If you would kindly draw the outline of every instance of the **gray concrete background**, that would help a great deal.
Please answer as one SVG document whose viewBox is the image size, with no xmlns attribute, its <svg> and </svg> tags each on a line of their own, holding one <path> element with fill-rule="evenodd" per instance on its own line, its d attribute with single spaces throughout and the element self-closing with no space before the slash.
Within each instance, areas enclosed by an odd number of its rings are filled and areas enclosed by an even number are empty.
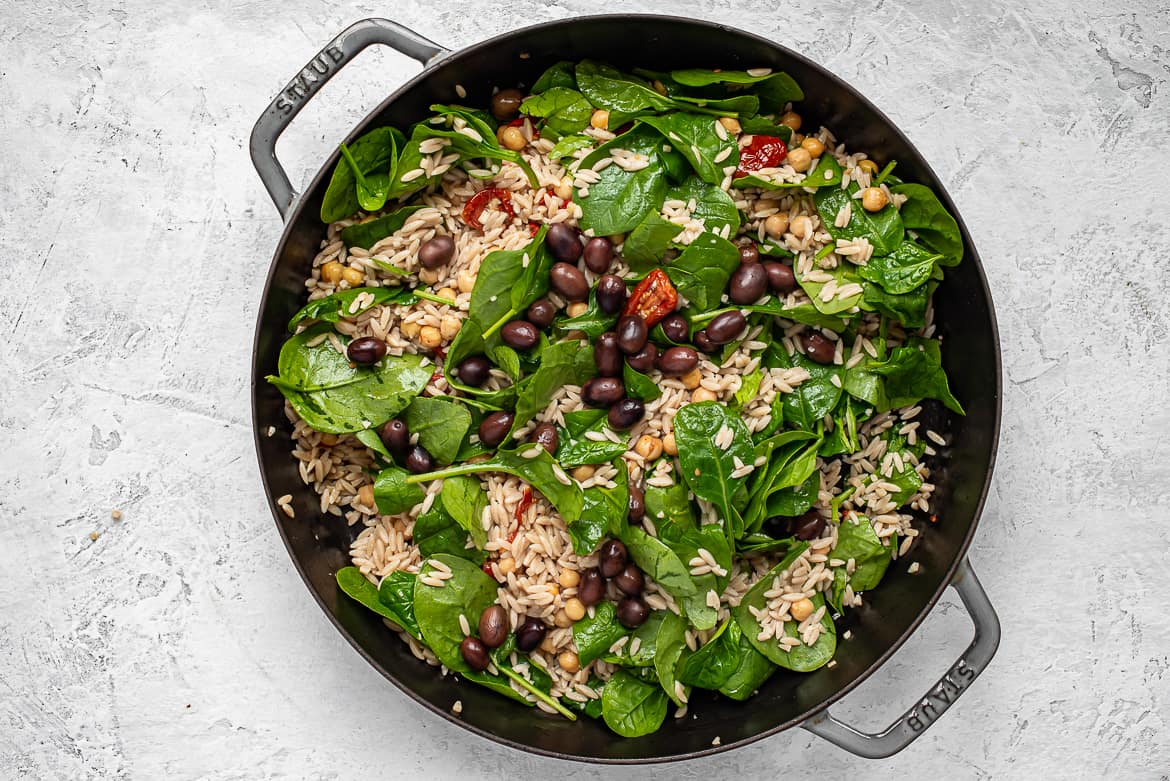
<svg viewBox="0 0 1170 781">
<path fill-rule="evenodd" d="M 280 544 L 262 496 L 250 440 L 247 383 L 254 313 L 280 223 L 246 158 L 246 136 L 264 105 L 328 38 L 357 17 L 386 15 L 454 48 L 527 23 L 609 10 L 581 0 L 402 4 L 129 0 L 118 4 L 6 2 L 0 9 L 0 463 L 6 487 L 0 509 L 0 778 L 455 778 L 755 778 L 814 767 L 821 777 L 1166 779 L 1170 766 L 1170 622 L 1163 594 L 1169 538 L 1170 232 L 1167 223 L 1170 10 L 1164 2 L 916 2 L 834 0 L 779 6 L 721 0 L 629 3 L 629 10 L 677 12 L 745 27 L 805 52 L 856 85 L 903 127 L 946 181 L 985 259 L 1003 331 L 1006 398 L 1000 465 L 972 559 L 1003 619 L 1004 640 L 993 666 L 946 716 L 909 750 L 883 763 L 863 762 L 798 730 L 716 758 L 662 768 L 603 769 L 533 758 L 474 738 L 410 703 L 353 652 L 312 603 Z M 299 182 L 364 112 L 418 67 L 401 56 L 368 53 L 301 116 L 280 151 Z M 970 630 L 960 608 L 948 601 L 894 660 L 838 710 L 864 727 L 878 727 L 907 705 L 965 646 Z"/>
</svg>

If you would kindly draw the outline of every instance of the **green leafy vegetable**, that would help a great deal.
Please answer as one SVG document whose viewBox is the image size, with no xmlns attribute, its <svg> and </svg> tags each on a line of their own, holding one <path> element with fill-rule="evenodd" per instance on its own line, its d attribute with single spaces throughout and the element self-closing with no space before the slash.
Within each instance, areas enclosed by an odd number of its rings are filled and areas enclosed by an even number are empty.
<svg viewBox="0 0 1170 781">
<path fill-rule="evenodd" d="M 678 448 L 682 477 L 695 495 L 712 503 L 720 511 L 728 538 L 732 539 L 742 531 L 739 513 L 732 502 L 734 496 L 746 480 L 746 476 L 735 477 L 731 476 L 742 465 L 749 465 L 754 462 L 755 454 L 751 439 L 742 421 L 717 402 L 701 402 L 683 406 L 674 418 L 674 430 Z M 731 442 L 725 447 L 719 444 L 720 432 L 726 428 L 731 432 Z"/>
<path fill-rule="evenodd" d="M 476 625 L 482 612 L 497 601 L 497 583 L 474 563 L 453 555 L 439 554 L 423 563 L 415 586 L 414 601 L 415 616 L 423 639 L 427 646 L 447 668 L 465 674 L 473 672 L 461 656 L 460 645 L 464 636 L 459 619 L 462 614 L 472 626 Z M 437 571 L 431 561 L 446 565 L 452 576 L 444 581 L 442 586 L 431 586 L 423 581 Z"/>
<path fill-rule="evenodd" d="M 577 647 L 580 664 L 584 666 L 609 653 L 610 647 L 622 637 L 627 634 L 627 630 L 617 621 L 616 608 L 613 602 L 603 601 L 595 606 L 593 615 L 584 617 L 573 625 L 574 642 Z"/>
<path fill-rule="evenodd" d="M 483 514 L 488 505 L 488 498 L 478 479 L 470 476 L 455 476 L 445 480 L 440 493 L 440 500 L 443 508 L 468 534 L 477 548 L 482 550 L 487 541 L 487 533 L 483 526 Z"/>
<path fill-rule="evenodd" d="M 871 212 L 861 207 L 860 202 L 853 199 L 852 195 L 858 191 L 857 183 L 852 183 L 847 190 L 836 188 L 820 188 L 815 197 L 817 209 L 826 230 L 837 240 L 866 238 L 873 247 L 875 255 L 884 255 L 894 251 L 904 238 L 903 222 L 898 210 L 890 203 L 877 212 Z M 839 210 L 847 204 L 851 204 L 851 218 L 844 227 L 837 227 L 835 223 Z"/>
<path fill-rule="evenodd" d="M 737 646 L 739 664 L 730 676 L 719 689 L 722 694 L 734 700 L 741 701 L 748 699 L 779 668 L 753 647 L 750 641 L 740 630 L 738 623 L 728 632 L 736 631 L 738 639 Z"/>
<path fill-rule="evenodd" d="M 615 732 L 624 737 L 637 737 L 655 732 L 665 719 L 668 706 L 668 699 L 664 691 L 658 685 L 645 682 L 619 668 L 607 682 L 602 692 L 602 712 L 605 723 Z"/>
<path fill-rule="evenodd" d="M 533 85 L 532 94 L 539 94 L 556 87 L 576 89 L 575 64 L 569 61 L 560 61 L 549 67 L 537 80 Z"/>
<path fill-rule="evenodd" d="M 580 518 L 566 525 L 576 553 L 581 556 L 587 555 L 596 549 L 607 534 L 621 534 L 627 522 L 629 497 L 627 468 L 621 459 L 615 459 L 613 465 L 617 471 L 614 488 L 594 486 L 584 490 L 584 503 Z"/>
<path fill-rule="evenodd" d="M 554 139 L 567 135 L 576 133 L 588 126 L 594 109 L 579 91 L 563 86 L 554 86 L 524 101 L 520 109 L 522 114 L 542 119 L 539 125 L 543 133 L 548 133 Z"/>
<path fill-rule="evenodd" d="M 891 193 L 908 196 L 900 211 L 900 217 L 905 228 L 914 232 L 927 247 L 942 255 L 941 265 L 956 266 L 963 258 L 963 239 L 956 220 L 942 205 L 935 194 L 929 187 L 919 184 L 900 184 L 890 187 Z"/>
<path fill-rule="evenodd" d="M 646 375 L 632 368 L 628 363 L 623 363 L 623 378 L 627 395 L 647 402 L 657 399 L 661 394 L 661 390 L 657 383 Z"/>
<path fill-rule="evenodd" d="M 556 455 L 558 461 L 563 467 L 570 468 L 586 464 L 593 465 L 609 462 L 625 453 L 627 447 L 624 442 L 614 442 L 608 439 L 591 439 L 587 434 L 591 433 L 600 434 L 606 426 L 606 410 L 583 410 L 564 414 L 566 426 L 560 432 L 558 449 Z"/>
<path fill-rule="evenodd" d="M 357 247 L 369 249 L 383 239 L 393 234 L 402 228 L 410 216 L 427 207 L 423 205 L 415 205 L 400 208 L 393 212 L 365 222 L 355 224 L 342 229 L 341 238 L 347 247 Z"/>
<path fill-rule="evenodd" d="M 622 537 L 630 556 L 640 568 L 671 594 L 676 597 L 695 593 L 696 589 L 687 566 L 666 543 L 648 534 L 638 526 L 629 526 Z"/>
<path fill-rule="evenodd" d="M 348 154 L 338 161 L 323 199 L 320 214 L 321 220 L 326 223 L 332 223 L 350 216 L 364 207 L 359 199 L 357 174 L 364 176 L 383 177 L 388 181 L 392 176 L 396 159 L 396 149 L 403 134 L 389 127 L 372 130 L 343 148 Z M 367 210 L 379 210 L 382 204 L 378 204 Z M 366 191 L 362 196 L 368 198 L 370 194 Z"/>
<path fill-rule="evenodd" d="M 407 482 L 409 473 L 399 467 L 389 467 L 379 472 L 374 484 L 375 501 L 380 514 L 393 515 L 407 512 L 423 501 L 426 493 L 418 486 Z"/>
<path fill-rule="evenodd" d="M 450 464 L 455 458 L 471 424 L 471 413 L 461 404 L 451 400 L 418 396 L 414 398 L 405 411 L 404 419 L 409 431 L 418 437 L 418 443 L 423 446 L 440 465 Z"/>
<path fill-rule="evenodd" d="M 658 157 L 657 148 L 659 137 L 653 129 L 639 124 L 633 129 L 596 149 L 582 163 L 582 168 L 589 168 L 599 160 L 610 155 L 612 149 L 618 148 L 646 156 L 649 165 L 636 171 L 627 171 L 616 164 L 608 166 L 599 175 L 599 180 L 588 187 L 587 195 L 583 197 L 580 189 L 575 191 L 575 201 L 580 205 L 582 212 L 579 224 L 582 229 L 592 229 L 595 235 L 603 236 L 632 231 L 650 210 L 659 210 L 667 186 L 663 169 Z"/>
<path fill-rule="evenodd" d="M 734 620 L 728 619 L 704 645 L 684 659 L 678 670 L 678 680 L 685 684 L 701 688 L 717 690 L 729 679 L 739 665 L 739 630 L 729 631 L 735 624 Z"/>
<path fill-rule="evenodd" d="M 559 161 L 565 158 L 572 157 L 575 152 L 592 147 L 596 141 L 590 137 L 585 135 L 573 134 L 575 135 L 566 135 L 559 139 L 549 153 L 549 157 L 554 160 Z"/>
<path fill-rule="evenodd" d="M 467 547 L 468 531 L 446 511 L 441 504 L 437 503 L 416 519 L 412 531 L 412 541 L 417 547 L 421 556 L 425 558 L 439 554 L 445 554 L 469 560 L 481 565 L 485 557 L 481 550 L 475 547 Z"/>
<path fill-rule="evenodd" d="M 702 233 L 675 259 L 666 266 L 667 273 L 678 292 L 699 310 L 717 308 L 731 275 L 739 265 L 739 252 L 736 246 L 726 239 L 710 233 Z"/>
<path fill-rule="evenodd" d="M 367 288 L 363 287 L 343 290 L 310 302 L 303 307 L 290 319 L 288 327 L 290 332 L 295 330 L 300 323 L 307 320 L 335 323 L 345 317 L 355 317 L 375 306 L 389 304 L 412 304 L 416 300 L 411 290 L 403 287 L 389 287 Z M 373 298 L 360 306 L 354 306 L 354 301 L 364 293 L 370 294 Z"/>
<path fill-rule="evenodd" d="M 684 229 L 678 225 L 663 218 L 658 210 L 651 210 L 644 218 L 628 235 L 623 246 L 623 256 L 633 271 L 645 271 L 656 266 L 664 256 L 674 238 Z"/>
<path fill-rule="evenodd" d="M 679 112 L 660 116 L 644 116 L 641 121 L 659 131 L 688 161 L 700 179 L 708 184 L 718 186 L 725 177 L 724 168 L 737 166 L 739 157 L 738 148 L 735 137 L 725 133 L 721 139 L 715 130 L 715 121 L 710 116 Z"/>
<path fill-rule="evenodd" d="M 696 176 L 691 176 L 680 184 L 667 190 L 666 200 L 676 199 L 687 203 L 694 202 L 695 208 L 691 210 L 693 220 L 702 220 L 706 231 L 721 234 L 726 230 L 726 235 L 734 237 L 740 226 L 740 215 L 731 196 L 717 185 L 708 185 Z"/>
<path fill-rule="evenodd" d="M 839 526 L 837 543 L 832 552 L 833 556 L 846 561 L 853 559 L 856 567 L 851 575 L 843 567 L 834 570 L 834 581 L 831 599 L 832 605 L 839 613 L 842 609 L 842 600 L 846 585 L 850 585 L 855 593 L 871 589 L 877 586 L 889 566 L 895 545 L 885 546 L 875 533 L 869 520 L 863 516 L 859 516 L 856 523 L 850 520 L 843 521 Z"/>
<path fill-rule="evenodd" d="M 858 273 L 862 278 L 879 285 L 886 292 L 892 294 L 905 294 L 925 284 L 931 277 L 937 262 L 941 260 L 942 256 L 924 249 L 909 239 L 901 243 L 889 255 L 874 255 L 866 265 L 859 268 Z"/>
</svg>

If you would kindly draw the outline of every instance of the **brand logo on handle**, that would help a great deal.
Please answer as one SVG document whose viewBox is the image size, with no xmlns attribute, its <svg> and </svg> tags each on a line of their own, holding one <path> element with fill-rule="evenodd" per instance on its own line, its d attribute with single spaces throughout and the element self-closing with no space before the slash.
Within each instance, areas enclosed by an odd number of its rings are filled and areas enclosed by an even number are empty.
<svg viewBox="0 0 1170 781">
<path fill-rule="evenodd" d="M 327 80 L 334 70 L 345 58 L 344 52 L 337 45 L 326 48 L 304 67 L 301 72 L 294 77 L 278 97 L 275 104 L 282 115 L 287 116 L 291 114 Z"/>
<path fill-rule="evenodd" d="M 960 659 L 927 694 L 916 708 L 910 711 L 906 718 L 906 723 L 914 733 L 920 733 L 941 716 L 976 677 L 977 671 Z"/>
</svg>

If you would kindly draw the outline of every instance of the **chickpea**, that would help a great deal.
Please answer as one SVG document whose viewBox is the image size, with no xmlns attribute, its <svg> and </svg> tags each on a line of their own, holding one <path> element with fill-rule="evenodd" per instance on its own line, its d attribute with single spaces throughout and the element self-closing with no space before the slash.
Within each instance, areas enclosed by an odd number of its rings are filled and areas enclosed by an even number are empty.
<svg viewBox="0 0 1170 781">
<path fill-rule="evenodd" d="M 667 96 L 668 94 L 667 90 L 664 84 L 660 80 L 654 79 L 651 85 L 654 90 L 663 96 Z"/>
<path fill-rule="evenodd" d="M 437 270 L 427 269 L 423 269 L 419 270 L 418 275 L 420 282 L 429 285 L 435 284 L 440 279 L 440 272 Z"/>
<path fill-rule="evenodd" d="M 464 293 L 471 293 L 474 288 L 475 282 L 475 274 L 467 269 L 463 269 L 458 273 L 456 281 L 459 292 Z"/>
<path fill-rule="evenodd" d="M 661 456 L 664 449 L 662 440 L 652 435 L 647 434 L 641 436 L 636 443 L 634 450 L 646 461 L 652 461 Z"/>
<path fill-rule="evenodd" d="M 568 615 L 564 609 L 556 611 L 554 615 L 553 620 L 554 625 L 559 628 L 567 628 L 572 626 L 574 622 Z"/>
<path fill-rule="evenodd" d="M 588 309 L 588 304 L 585 302 L 575 302 L 570 304 L 566 308 L 566 312 L 569 317 L 576 317 L 585 313 Z"/>
<path fill-rule="evenodd" d="M 697 387 L 692 394 L 691 401 L 694 403 L 709 401 L 715 401 L 719 398 L 715 392 L 703 387 Z"/>
<path fill-rule="evenodd" d="M 370 484 L 366 484 L 360 487 L 357 495 L 358 503 L 365 507 L 376 507 L 374 492 L 374 487 Z"/>
<path fill-rule="evenodd" d="M 599 109 L 594 111 L 590 119 L 590 125 L 594 128 L 603 130 L 608 129 L 608 125 L 610 116 L 610 112 L 603 109 Z"/>
<path fill-rule="evenodd" d="M 608 237 L 613 245 L 617 247 L 623 244 L 627 235 L 623 233 L 615 233 L 617 234 L 612 234 Z"/>
<path fill-rule="evenodd" d="M 804 598 L 793 603 L 790 608 L 790 613 L 796 621 L 803 621 L 813 614 L 814 610 L 814 606 L 811 600 Z"/>
<path fill-rule="evenodd" d="M 452 315 L 446 315 L 442 317 L 440 324 L 440 332 L 443 340 L 448 341 L 454 339 L 461 329 L 463 323 L 461 319 Z"/>
<path fill-rule="evenodd" d="M 319 441 L 320 444 L 327 447 L 332 447 L 338 444 L 339 440 L 338 436 L 335 434 L 329 433 L 325 433 L 320 436 Z"/>
<path fill-rule="evenodd" d="M 669 433 L 662 439 L 663 451 L 668 455 L 673 456 L 678 455 L 678 449 L 674 433 Z"/>
<path fill-rule="evenodd" d="M 561 571 L 558 577 L 558 581 L 562 587 L 566 589 L 575 587 L 579 584 L 580 576 L 576 570 L 566 568 Z"/>
<path fill-rule="evenodd" d="M 790 227 L 791 233 L 800 240 L 812 234 L 813 229 L 811 219 L 805 215 L 801 215 L 792 220 Z"/>
<path fill-rule="evenodd" d="M 789 142 L 789 148 L 794 148 L 800 146 L 805 138 L 804 134 L 794 132 L 791 136 Z"/>
<path fill-rule="evenodd" d="M 573 195 L 573 181 L 571 177 L 565 175 L 554 187 L 554 192 L 561 200 L 567 200 Z"/>
<path fill-rule="evenodd" d="M 545 587 L 548 592 L 554 597 L 558 596 L 560 592 L 560 589 L 558 585 L 554 583 L 549 584 Z"/>
<path fill-rule="evenodd" d="M 522 131 L 518 127 L 512 126 L 505 126 L 500 129 L 498 134 L 501 145 L 513 151 L 520 151 L 526 146 L 527 142 Z"/>
<path fill-rule="evenodd" d="M 404 338 L 413 340 L 419 335 L 421 328 L 420 324 L 416 322 L 402 322 L 399 327 L 400 332 Z"/>
<path fill-rule="evenodd" d="M 458 294 L 456 290 L 450 287 L 444 287 L 436 291 L 436 296 L 452 300 L 456 299 Z"/>
<path fill-rule="evenodd" d="M 683 375 L 680 379 L 685 389 L 689 390 L 693 390 L 699 387 L 702 376 L 701 369 L 697 366 L 689 372 Z"/>
<path fill-rule="evenodd" d="M 862 191 L 862 205 L 865 210 L 871 212 L 876 212 L 882 209 L 888 204 L 889 200 L 885 193 L 881 188 L 875 187 L 869 187 Z"/>
<path fill-rule="evenodd" d="M 420 329 L 419 336 L 419 342 L 424 348 L 433 349 L 439 347 L 442 343 L 443 339 L 440 329 L 433 326 L 424 326 Z"/>
<path fill-rule="evenodd" d="M 780 119 L 780 124 L 791 128 L 794 132 L 800 129 L 802 121 L 801 116 L 794 112 L 790 111 L 783 114 Z"/>
<path fill-rule="evenodd" d="M 555 642 L 552 638 L 551 634 L 546 634 L 546 635 L 540 644 L 539 649 L 545 653 L 551 655 L 557 653 L 557 647 Z M 554 616 L 554 624 L 556 620 Z"/>
<path fill-rule="evenodd" d="M 789 224 L 789 219 L 786 213 L 780 212 L 767 217 L 764 224 L 765 232 L 773 238 L 780 238 L 787 231 Z"/>
<path fill-rule="evenodd" d="M 502 576 L 506 576 L 515 572 L 518 567 L 514 558 L 509 557 L 500 559 L 497 565 L 497 567 Z"/>
<path fill-rule="evenodd" d="M 344 267 L 339 261 L 329 261 L 322 266 L 320 270 L 321 279 L 332 284 L 336 284 L 340 281 Z"/>
<path fill-rule="evenodd" d="M 574 597 L 566 600 L 564 611 L 571 620 L 575 622 L 580 620 L 586 615 L 586 609 L 583 603 L 578 598 Z"/>
<path fill-rule="evenodd" d="M 571 651 L 564 651 L 558 655 L 557 660 L 560 667 L 566 672 L 572 674 L 578 672 L 580 668 L 579 658 L 577 654 Z"/>
<path fill-rule="evenodd" d="M 346 267 L 341 271 L 341 279 L 348 283 L 351 288 L 362 286 L 365 280 L 365 272 L 359 269 L 350 267 Z"/>
<path fill-rule="evenodd" d="M 878 173 L 879 169 L 877 165 L 873 160 L 865 159 L 859 162 L 857 166 L 858 168 L 872 176 L 876 175 Z"/>
<path fill-rule="evenodd" d="M 803 173 L 809 169 L 811 165 L 812 157 L 808 150 L 802 147 L 798 147 L 789 151 L 787 158 L 787 162 L 795 171 Z"/>
<path fill-rule="evenodd" d="M 808 152 L 814 158 L 819 157 L 825 152 L 825 145 L 816 137 L 808 136 L 801 142 L 800 147 Z"/>
<path fill-rule="evenodd" d="M 731 134 L 738 134 L 742 132 L 742 127 L 736 118 L 730 117 L 721 117 L 719 120 L 720 124 Z"/>
<path fill-rule="evenodd" d="M 572 470 L 572 477 L 577 481 L 582 482 L 594 476 L 595 470 L 594 466 L 588 465 L 583 465 Z"/>
</svg>

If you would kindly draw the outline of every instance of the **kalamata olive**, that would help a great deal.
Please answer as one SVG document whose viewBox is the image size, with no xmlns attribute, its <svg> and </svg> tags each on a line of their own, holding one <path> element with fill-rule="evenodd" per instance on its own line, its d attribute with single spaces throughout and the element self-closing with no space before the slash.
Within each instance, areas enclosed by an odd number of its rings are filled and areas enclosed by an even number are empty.
<svg viewBox="0 0 1170 781">
<path fill-rule="evenodd" d="M 500 445 L 506 438 L 514 420 L 514 416 L 511 412 L 497 411 L 485 416 L 478 429 L 480 440 L 486 447 L 494 449 Z"/>
<path fill-rule="evenodd" d="M 550 252 L 556 260 L 567 263 L 576 263 L 583 253 L 579 230 L 565 223 L 555 223 L 549 227 L 545 241 Z"/>
<path fill-rule="evenodd" d="M 585 301 L 588 297 L 589 286 L 584 275 L 577 267 L 566 262 L 558 262 L 553 265 L 549 273 L 550 286 L 558 293 L 571 302 Z"/>
<path fill-rule="evenodd" d="M 826 526 L 826 520 L 820 515 L 819 511 L 814 508 L 799 517 L 790 519 L 788 523 L 789 532 L 798 539 L 807 541 L 819 538 Z"/>
<path fill-rule="evenodd" d="M 645 321 L 639 315 L 628 315 L 620 318 L 616 328 L 619 348 L 628 355 L 639 352 L 646 343 L 648 331 Z"/>
<path fill-rule="evenodd" d="M 640 594 L 644 587 L 644 577 L 642 572 L 635 563 L 629 562 L 614 578 L 615 585 L 625 594 L 629 596 L 636 596 Z"/>
<path fill-rule="evenodd" d="M 625 392 L 622 380 L 617 377 L 596 377 L 586 382 L 582 388 L 582 398 L 585 403 L 594 407 L 609 407 L 620 400 Z"/>
<path fill-rule="evenodd" d="M 525 652 L 532 651 L 540 645 L 547 632 L 547 625 L 537 617 L 528 617 L 516 630 L 516 644 L 518 649 Z"/>
<path fill-rule="evenodd" d="M 778 294 L 786 294 L 796 289 L 798 283 L 791 267 L 779 262 L 769 261 L 762 264 L 767 273 L 769 287 Z"/>
<path fill-rule="evenodd" d="M 740 311 L 734 310 L 718 315 L 712 319 L 705 329 L 707 337 L 714 345 L 722 345 L 732 342 L 744 329 L 746 325 L 746 318 Z"/>
<path fill-rule="evenodd" d="M 409 447 L 404 461 L 404 465 L 407 470 L 415 474 L 421 474 L 431 471 L 434 467 L 434 461 L 432 456 L 423 446 L 415 444 Z"/>
<path fill-rule="evenodd" d="M 614 539 L 607 539 L 601 545 L 598 552 L 599 564 L 599 569 L 602 576 L 607 578 L 614 577 L 624 569 L 628 561 L 628 553 L 626 547 L 621 541 Z"/>
<path fill-rule="evenodd" d="M 598 568 L 592 568 L 582 572 L 577 588 L 577 598 L 587 607 L 598 604 L 604 596 L 605 582 Z"/>
<path fill-rule="evenodd" d="M 478 626 L 478 632 L 479 638 L 486 647 L 493 648 L 499 647 L 506 641 L 509 630 L 507 612 L 500 604 L 494 604 L 484 610 L 479 619 Z"/>
<path fill-rule="evenodd" d="M 718 345 L 711 341 L 707 333 L 706 329 L 700 329 L 694 333 L 693 341 L 697 349 L 708 354 L 718 351 Z"/>
<path fill-rule="evenodd" d="M 596 298 L 599 309 L 607 314 L 617 314 L 626 306 L 627 292 L 626 286 L 621 277 L 611 274 L 606 274 L 598 279 L 596 291 Z"/>
<path fill-rule="evenodd" d="M 751 304 L 764 295 L 768 288 L 768 273 L 762 264 L 753 262 L 741 264 L 731 277 L 728 292 L 730 300 L 735 304 L 744 305 Z"/>
<path fill-rule="evenodd" d="M 436 269 L 448 263 L 453 258 L 455 251 L 455 242 L 450 236 L 440 235 L 432 238 L 423 243 L 418 250 L 418 258 L 421 265 L 427 269 Z"/>
<path fill-rule="evenodd" d="M 519 89 L 509 88 L 498 91 L 491 99 L 491 113 L 498 120 L 508 120 L 513 118 L 517 115 L 524 100 L 524 95 Z"/>
<path fill-rule="evenodd" d="M 758 246 L 755 242 L 748 240 L 739 244 L 740 264 L 750 264 L 759 262 L 760 258 L 760 254 Z"/>
<path fill-rule="evenodd" d="M 600 335 L 594 345 L 594 354 L 595 362 L 599 375 L 606 377 L 619 377 L 622 373 L 622 365 L 623 357 L 618 346 L 617 337 L 613 332 L 607 332 Z"/>
<path fill-rule="evenodd" d="M 626 430 L 642 419 L 645 412 L 645 406 L 641 400 L 632 398 L 624 398 L 613 405 L 608 412 L 607 419 L 608 425 L 615 430 Z"/>
<path fill-rule="evenodd" d="M 555 454 L 558 448 L 559 442 L 559 436 L 555 425 L 546 422 L 539 425 L 534 429 L 530 437 L 530 441 L 541 446 L 550 454 Z"/>
<path fill-rule="evenodd" d="M 556 313 L 556 307 L 546 298 L 541 298 L 529 306 L 526 315 L 526 319 L 534 325 L 541 329 L 547 329 L 552 323 Z"/>
<path fill-rule="evenodd" d="M 689 324 L 684 316 L 677 314 L 672 314 L 662 320 L 660 325 L 667 339 L 676 344 L 682 344 L 688 341 L 689 333 Z"/>
<path fill-rule="evenodd" d="M 650 342 L 646 342 L 642 349 L 636 353 L 626 357 L 626 362 L 634 369 L 642 373 L 646 373 L 653 369 L 658 357 L 658 351 L 657 346 Z"/>
<path fill-rule="evenodd" d="M 644 492 L 642 488 L 636 484 L 631 483 L 628 487 L 628 517 L 631 522 L 638 523 L 642 521 L 645 515 L 645 507 Z"/>
<path fill-rule="evenodd" d="M 410 436 L 406 424 L 398 419 L 391 419 L 380 428 L 379 435 L 387 449 L 395 459 L 401 462 L 405 457 L 410 444 L 409 440 Z"/>
<path fill-rule="evenodd" d="M 484 355 L 474 355 L 466 358 L 457 365 L 457 372 L 459 381 L 469 386 L 480 387 L 487 381 L 490 375 L 491 364 Z"/>
<path fill-rule="evenodd" d="M 656 367 L 665 375 L 670 376 L 681 376 L 693 370 L 698 364 L 699 358 L 695 349 L 685 346 L 676 346 L 668 349 L 659 356 Z"/>
<path fill-rule="evenodd" d="M 524 320 L 514 320 L 505 324 L 500 330 L 501 339 L 508 346 L 518 350 L 525 350 L 534 346 L 539 341 L 540 331 L 531 323 Z"/>
<path fill-rule="evenodd" d="M 480 639 L 473 636 L 465 636 L 460 645 L 461 654 L 465 662 L 475 671 L 483 671 L 488 667 L 490 660 L 487 649 L 484 644 Z"/>
<path fill-rule="evenodd" d="M 609 269 L 614 255 L 612 242 L 607 237 L 596 237 L 587 241 L 584 248 L 584 261 L 587 268 L 597 274 L 605 274 Z"/>
<path fill-rule="evenodd" d="M 387 349 L 385 342 L 374 337 L 367 336 L 352 340 L 347 347 L 346 353 L 349 360 L 356 364 L 365 365 L 375 364 L 385 356 Z"/>
<path fill-rule="evenodd" d="M 822 364 L 833 364 L 835 353 L 835 343 L 816 331 L 805 331 L 800 338 L 802 352 L 815 362 Z"/>
<path fill-rule="evenodd" d="M 648 606 L 642 599 L 630 596 L 624 598 L 618 603 L 617 616 L 620 623 L 625 627 L 631 629 L 638 627 L 645 622 L 649 615 L 650 611 Z"/>
</svg>

